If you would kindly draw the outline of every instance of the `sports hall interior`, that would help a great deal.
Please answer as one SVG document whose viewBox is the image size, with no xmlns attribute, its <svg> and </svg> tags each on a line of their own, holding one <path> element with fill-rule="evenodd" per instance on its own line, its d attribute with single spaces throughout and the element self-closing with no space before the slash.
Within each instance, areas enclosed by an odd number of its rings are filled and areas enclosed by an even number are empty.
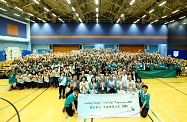
<svg viewBox="0 0 187 122">
<path fill-rule="evenodd" d="M 12 103 L 16 108 L 20 116 L 21 122 L 87 122 L 111 122 L 115 121 L 120 122 L 128 121 L 137 122 L 185 122 L 187 119 L 187 107 L 186 103 L 187 99 L 187 14 L 187 1 L 173 0 L 85 0 L 0 0 L 0 99 L 0 115 L 0 122 L 18 122 L 18 116 L 14 108 L 6 100 Z M 173 60 L 181 63 L 181 68 L 180 77 L 175 74 L 176 70 L 163 69 L 158 70 L 168 75 L 157 74 L 158 69 L 154 70 L 147 69 L 148 74 L 141 73 L 142 81 L 149 87 L 148 91 L 151 95 L 150 102 L 150 109 L 146 118 L 139 117 L 105 118 L 95 118 L 79 119 L 76 114 L 72 117 L 68 117 L 67 114 L 62 112 L 65 99 L 59 99 L 58 88 L 50 86 L 49 88 L 25 88 L 21 90 L 17 88 L 8 91 L 7 88 L 9 84 L 7 77 L 5 75 L 6 70 L 11 66 L 15 59 L 20 60 L 29 56 L 52 54 L 60 54 L 67 55 L 71 52 L 77 52 L 80 50 L 113 50 L 114 54 L 122 53 L 131 54 L 131 55 L 140 53 L 153 54 L 157 54 L 163 57 L 170 56 Z M 66 87 L 66 93 L 70 89 Z M 86 56 L 90 56 L 88 53 Z"/>
</svg>

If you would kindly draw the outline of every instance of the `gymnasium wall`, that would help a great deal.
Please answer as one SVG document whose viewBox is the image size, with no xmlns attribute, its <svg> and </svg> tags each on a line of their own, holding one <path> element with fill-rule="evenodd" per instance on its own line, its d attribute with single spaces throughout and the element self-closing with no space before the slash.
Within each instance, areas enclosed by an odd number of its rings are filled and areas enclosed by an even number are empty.
<svg viewBox="0 0 187 122">
<path fill-rule="evenodd" d="M 0 24 L 1 22 L 0 27 L 1 28 L 0 35 L 3 36 L 17 37 L 22 38 L 27 38 L 27 33 L 25 32 L 27 32 L 26 28 L 26 24 L 21 23 L 5 18 L 4 18 L 0 16 Z"/>
<path fill-rule="evenodd" d="M 167 25 L 142 24 L 121 24 L 101 23 L 97 24 L 85 23 L 34 23 L 32 24 L 31 25 L 31 43 L 34 44 L 93 44 L 97 43 L 102 44 L 151 44 L 166 44 L 167 42 L 168 29 Z"/>
<path fill-rule="evenodd" d="M 24 56 L 31 53 L 30 35 L 30 24 L 25 22 L 20 21 L 13 18 L 8 17 L 0 14 L 0 57 L 1 55 L 0 61 L 6 60 L 6 58 L 11 54 L 6 54 L 9 47 L 10 50 L 10 46 L 12 48 L 17 48 L 21 52 L 22 56 Z"/>
<path fill-rule="evenodd" d="M 41 54 L 45 51 L 46 52 L 50 52 L 50 45 L 48 44 L 33 44 L 31 45 L 32 49 L 32 53 L 36 53 Z"/>
<path fill-rule="evenodd" d="M 168 29 L 168 54 L 172 56 L 172 57 L 176 57 L 174 55 L 174 51 L 178 51 L 178 56 L 175 58 L 187 59 L 187 25 L 181 24 L 184 22 L 182 21 L 187 21 L 187 17 L 186 20 L 178 21 L 177 21 L 173 23 L 169 24 Z"/>
</svg>

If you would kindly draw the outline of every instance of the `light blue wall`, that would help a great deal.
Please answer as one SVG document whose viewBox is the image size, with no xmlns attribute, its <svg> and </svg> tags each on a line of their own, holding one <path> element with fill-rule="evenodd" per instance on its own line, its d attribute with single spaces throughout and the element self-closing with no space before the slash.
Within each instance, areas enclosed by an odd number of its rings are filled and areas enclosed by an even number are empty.
<svg viewBox="0 0 187 122">
<path fill-rule="evenodd" d="M 158 49 L 158 45 L 148 45 L 148 49 L 147 52 L 154 53 L 154 52 L 158 52 L 159 50 Z"/>
<path fill-rule="evenodd" d="M 5 50 L 7 50 L 8 47 L 19 47 L 21 51 L 22 50 L 26 50 L 31 51 L 31 46 L 28 42 L 22 43 L 24 42 L 10 42 L 0 41 L 0 51 Z"/>
<path fill-rule="evenodd" d="M 167 55 L 167 45 L 165 44 L 159 44 L 159 51 L 160 55 L 164 56 Z"/>
<path fill-rule="evenodd" d="M 34 49 L 35 50 L 36 50 L 37 53 L 41 54 L 43 50 L 44 51 L 50 51 L 50 45 L 48 44 L 33 44 L 31 45 L 32 49 L 32 53 Z"/>
</svg>

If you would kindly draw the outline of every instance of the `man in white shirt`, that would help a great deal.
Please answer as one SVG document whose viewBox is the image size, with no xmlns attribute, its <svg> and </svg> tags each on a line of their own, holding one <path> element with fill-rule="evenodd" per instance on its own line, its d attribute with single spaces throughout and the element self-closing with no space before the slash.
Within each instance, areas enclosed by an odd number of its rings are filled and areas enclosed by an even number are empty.
<svg viewBox="0 0 187 122">
<path fill-rule="evenodd" d="M 92 75 L 92 71 L 89 71 L 89 75 L 88 73 L 87 78 L 88 83 L 92 82 L 91 81 L 91 78 L 95 76 Z"/>
<path fill-rule="evenodd" d="M 132 80 L 132 76 L 130 75 L 128 75 L 127 85 L 126 88 L 127 86 L 127 91 L 136 91 L 136 87 L 135 82 L 136 81 Z"/>
</svg>

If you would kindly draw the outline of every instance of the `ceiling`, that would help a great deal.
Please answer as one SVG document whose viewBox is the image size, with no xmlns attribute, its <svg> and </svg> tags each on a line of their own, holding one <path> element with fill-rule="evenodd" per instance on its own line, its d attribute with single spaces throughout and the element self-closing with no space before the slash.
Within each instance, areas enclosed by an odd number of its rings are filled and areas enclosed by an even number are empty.
<svg viewBox="0 0 187 122">
<path fill-rule="evenodd" d="M 166 0 L 163 0 L 98 0 L 98 4 L 96 4 L 95 0 L 0 0 L 0 7 L 8 11 L 0 10 L 0 14 L 6 15 L 26 22 L 29 21 L 24 18 L 28 18 L 33 21 L 38 22 L 52 22 L 57 23 L 55 22 L 77 23 L 81 22 L 88 23 L 97 23 L 95 22 L 104 23 L 154 23 L 163 24 L 169 22 L 177 21 L 178 20 L 185 21 L 186 24 L 187 8 L 187 0 L 167 0 L 167 2 L 161 6 L 158 6 Z M 19 16 L 15 16 L 14 13 L 21 15 Z M 129 4 L 133 1 L 135 2 L 131 5 Z M 153 8 L 155 11 L 150 12 Z M 96 12 L 96 8 L 98 8 L 98 12 Z M 172 13 L 177 10 L 179 10 L 175 13 Z M 19 8 L 22 9 L 23 10 L 19 10 Z"/>
</svg>

